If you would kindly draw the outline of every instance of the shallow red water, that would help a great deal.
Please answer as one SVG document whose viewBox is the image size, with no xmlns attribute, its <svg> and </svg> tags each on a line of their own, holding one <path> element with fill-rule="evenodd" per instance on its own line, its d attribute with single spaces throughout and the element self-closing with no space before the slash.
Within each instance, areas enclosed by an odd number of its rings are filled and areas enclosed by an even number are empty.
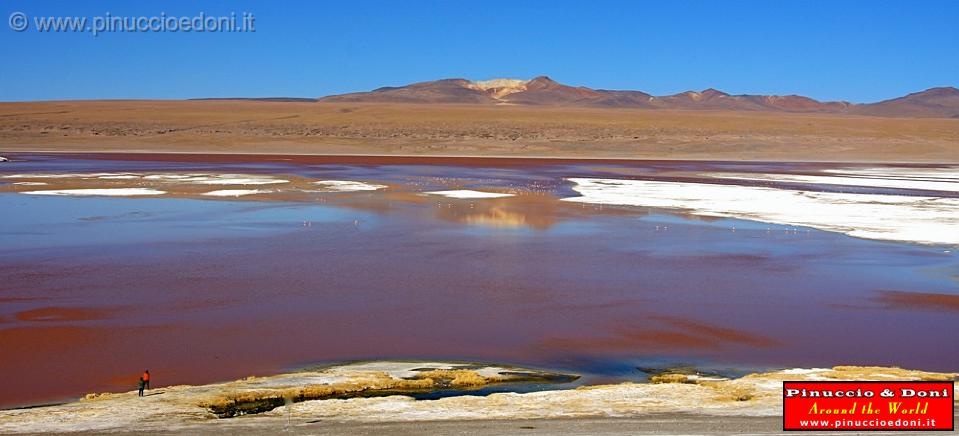
<svg viewBox="0 0 959 436">
<path fill-rule="evenodd" d="M 867 241 L 819 231 L 789 233 L 776 226 L 733 220 L 706 220 L 626 209 L 599 209 L 555 202 L 554 197 L 571 195 L 561 177 L 596 173 L 595 163 L 568 162 L 517 166 L 484 162 L 468 167 L 452 162 L 310 161 L 287 163 L 139 161 L 33 156 L 31 166 L 2 171 L 101 171 L 227 167 L 231 171 L 296 173 L 304 176 L 379 180 L 422 189 L 444 182 L 472 187 L 509 186 L 541 193 L 514 198 L 474 201 L 426 198 L 406 192 L 344 194 L 325 203 L 244 202 L 155 199 L 42 198 L 0 193 L 5 220 L 0 247 L 0 405 L 26 404 L 79 396 L 85 392 L 132 389 L 137 375 L 148 367 L 156 384 L 201 383 L 269 373 L 318 362 L 370 358 L 441 358 L 530 364 L 629 379 L 636 363 L 654 360 L 748 367 L 826 366 L 840 364 L 896 365 L 931 370 L 958 370 L 959 352 L 952 337 L 959 326 L 957 256 L 935 247 Z M 711 164 L 614 162 L 618 168 L 649 174 Z"/>
</svg>

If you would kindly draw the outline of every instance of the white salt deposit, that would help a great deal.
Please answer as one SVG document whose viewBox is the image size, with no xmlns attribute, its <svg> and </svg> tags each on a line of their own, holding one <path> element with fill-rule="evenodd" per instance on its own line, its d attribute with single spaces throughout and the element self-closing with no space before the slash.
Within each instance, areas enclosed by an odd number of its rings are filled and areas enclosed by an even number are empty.
<svg viewBox="0 0 959 436">
<path fill-rule="evenodd" d="M 894 177 L 866 176 L 828 176 L 785 174 L 722 173 L 711 173 L 706 175 L 715 178 L 757 181 L 788 182 L 848 186 L 895 188 L 952 192 L 959 192 L 959 178 L 954 180 L 946 179 L 935 180 Z"/>
<path fill-rule="evenodd" d="M 206 196 L 229 197 L 236 197 L 248 195 L 258 194 L 272 192 L 268 190 L 253 190 L 233 189 L 231 190 L 219 190 L 207 192 L 202 194 Z"/>
<path fill-rule="evenodd" d="M 691 374 L 686 376 L 688 381 L 699 382 L 720 381 L 729 380 L 728 378 L 715 376 L 707 376 L 696 374 Z"/>
<path fill-rule="evenodd" d="M 69 196 L 136 196 L 159 195 L 165 194 L 167 192 L 158 190 L 142 188 L 106 188 L 102 189 L 75 189 L 55 190 L 27 191 L 21 192 L 21 194 L 38 195 Z"/>
<path fill-rule="evenodd" d="M 93 178 L 100 177 L 119 176 L 125 174 L 115 173 L 88 173 L 84 174 L 68 173 L 38 173 L 34 174 L 15 174 L 2 176 L 2 178 L 82 178 L 86 177 Z"/>
<path fill-rule="evenodd" d="M 951 198 L 815 192 L 744 186 L 677 182 L 583 178 L 567 179 L 577 184 L 573 189 L 583 196 L 564 198 L 563 201 L 676 209 L 703 216 L 738 218 L 780 224 L 806 226 L 863 238 L 933 244 L 946 244 L 959 245 L 959 198 Z"/>
<path fill-rule="evenodd" d="M 490 192 L 486 192 L 471 190 L 448 190 L 446 191 L 437 191 L 427 192 L 424 194 L 445 196 L 451 198 L 470 199 L 499 198 L 515 196 L 514 194 Z"/>
<path fill-rule="evenodd" d="M 266 176 L 254 176 L 230 174 L 224 174 L 220 175 L 202 176 L 184 179 L 180 180 L 192 183 L 214 185 L 261 185 L 289 183 L 289 181 Z"/>
<path fill-rule="evenodd" d="M 959 181 L 959 166 L 946 166 L 948 167 L 928 168 L 892 167 L 856 168 L 830 169 L 823 170 L 823 172 L 837 174 L 887 178 L 922 179 Z"/>
<path fill-rule="evenodd" d="M 386 188 L 388 186 L 356 181 L 336 180 L 320 180 L 312 183 L 323 186 L 327 191 L 338 192 L 365 191 L 373 191 Z"/>
<path fill-rule="evenodd" d="M 140 176 L 131 174 L 126 174 L 122 175 L 114 175 L 100 176 L 96 178 L 109 180 L 112 179 L 136 179 L 140 178 Z"/>
<path fill-rule="evenodd" d="M 411 378 L 415 376 L 419 373 L 418 369 L 428 368 L 435 369 L 452 369 L 466 366 L 466 364 L 443 362 L 415 361 L 366 361 L 331 367 L 325 371 L 335 374 L 363 373 L 368 372 L 383 372 L 394 378 L 401 379 Z"/>
<path fill-rule="evenodd" d="M 182 174 L 153 174 L 144 176 L 145 179 L 152 180 L 178 180 L 187 179 L 195 177 L 202 177 L 205 175 L 200 175 L 192 174 L 194 175 Z"/>
<path fill-rule="evenodd" d="M 84 174 L 66 173 L 39 173 L 35 174 L 18 174 L 2 176 L 4 178 L 28 178 L 32 179 L 45 178 L 72 178 L 95 179 L 137 179 L 141 178 L 145 180 L 200 184 L 215 185 L 261 185 L 289 183 L 290 181 L 264 175 L 228 174 L 215 174 L 199 173 L 181 174 L 177 173 L 157 174 L 111 173 L 88 173 Z"/>
<path fill-rule="evenodd" d="M 820 373 L 830 371 L 832 370 L 829 368 L 793 368 L 787 369 L 780 371 L 784 374 L 793 375 L 806 375 Z"/>
</svg>

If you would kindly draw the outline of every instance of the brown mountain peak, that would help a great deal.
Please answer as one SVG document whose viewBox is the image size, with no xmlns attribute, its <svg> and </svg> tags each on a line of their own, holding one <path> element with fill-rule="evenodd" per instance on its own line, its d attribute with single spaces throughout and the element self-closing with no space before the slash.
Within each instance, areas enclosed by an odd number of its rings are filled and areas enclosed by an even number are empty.
<svg viewBox="0 0 959 436">
<path fill-rule="evenodd" d="M 527 88 L 531 90 L 538 89 L 548 89 L 560 87 L 565 86 L 553 80 L 547 76 L 537 76 L 530 80 L 527 84 Z"/>
<path fill-rule="evenodd" d="M 714 97 L 724 97 L 729 96 L 729 94 L 714 88 L 708 88 L 699 93 L 705 96 Z"/>
<path fill-rule="evenodd" d="M 946 117 L 959 118 L 959 89 L 952 87 L 934 87 L 926 90 L 875 103 L 863 105 L 859 108 L 859 112 L 870 115 L 897 116 L 940 117 Z"/>
<path fill-rule="evenodd" d="M 537 76 L 531 79 L 530 82 L 544 83 L 551 84 L 559 84 L 548 76 L 544 75 L 540 75 L 542 76 Z"/>
<path fill-rule="evenodd" d="M 945 87 L 935 87 L 927 89 L 926 90 L 906 95 L 905 98 L 914 97 L 952 97 L 959 96 L 959 89 L 952 87 L 947 86 Z"/>
</svg>

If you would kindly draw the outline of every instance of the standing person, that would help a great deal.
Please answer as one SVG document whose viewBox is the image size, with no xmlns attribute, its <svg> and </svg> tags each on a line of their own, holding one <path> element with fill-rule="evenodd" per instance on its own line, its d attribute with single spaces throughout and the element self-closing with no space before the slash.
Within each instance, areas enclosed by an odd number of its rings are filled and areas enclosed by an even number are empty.
<svg viewBox="0 0 959 436">
<path fill-rule="evenodd" d="M 145 370 L 144 375 L 143 373 L 142 379 L 144 383 L 146 389 L 150 389 L 150 374 L 149 370 Z"/>
<path fill-rule="evenodd" d="M 138 396 L 143 398 L 144 394 L 144 390 L 145 384 L 146 383 L 142 377 L 139 378 L 138 391 Z"/>
</svg>

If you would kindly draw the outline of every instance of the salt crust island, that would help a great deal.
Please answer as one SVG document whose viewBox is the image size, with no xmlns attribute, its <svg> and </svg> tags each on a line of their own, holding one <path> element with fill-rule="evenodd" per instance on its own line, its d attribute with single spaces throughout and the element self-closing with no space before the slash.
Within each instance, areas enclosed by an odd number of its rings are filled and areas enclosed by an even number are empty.
<svg viewBox="0 0 959 436">
<path fill-rule="evenodd" d="M 815 174 L 711 172 L 697 174 L 698 182 L 578 177 L 566 178 L 578 195 L 558 199 L 566 202 L 668 210 L 710 217 L 734 218 L 841 233 L 860 238 L 923 244 L 954 246 L 959 243 L 959 168 L 949 166 L 936 168 L 883 167 L 870 168 L 827 169 Z M 354 180 L 309 180 L 302 177 L 240 174 L 176 173 L 145 174 L 135 173 L 37 173 L 0 176 L 8 185 L 0 185 L 0 192 L 17 192 L 30 195 L 85 196 L 152 196 L 177 195 L 218 198 L 262 197 L 316 193 L 373 193 L 391 188 L 385 184 Z M 508 199 L 517 195 L 516 191 L 451 189 L 423 192 L 419 194 L 465 200 L 487 200 Z M 206 186 L 230 186 L 236 188 L 204 190 Z"/>
</svg>

